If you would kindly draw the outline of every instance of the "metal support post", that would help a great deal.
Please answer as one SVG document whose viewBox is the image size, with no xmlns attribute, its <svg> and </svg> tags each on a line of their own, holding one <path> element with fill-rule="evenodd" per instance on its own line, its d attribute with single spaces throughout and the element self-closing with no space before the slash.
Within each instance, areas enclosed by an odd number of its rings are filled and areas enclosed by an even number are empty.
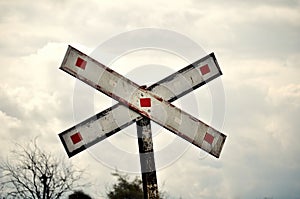
<svg viewBox="0 0 300 199">
<path fill-rule="evenodd" d="M 144 199 L 159 199 L 159 195 L 158 190 L 156 173 L 154 157 L 153 146 L 152 136 L 151 129 L 150 121 L 149 119 L 144 117 L 144 118 L 136 122 L 137 126 L 138 141 L 140 158 L 142 177 L 144 195 Z"/>
</svg>

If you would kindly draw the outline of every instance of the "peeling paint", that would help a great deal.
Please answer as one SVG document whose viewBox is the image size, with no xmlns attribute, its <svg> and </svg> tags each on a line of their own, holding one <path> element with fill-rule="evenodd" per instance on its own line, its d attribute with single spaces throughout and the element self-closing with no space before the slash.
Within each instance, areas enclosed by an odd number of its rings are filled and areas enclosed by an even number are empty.
<svg viewBox="0 0 300 199">
<path fill-rule="evenodd" d="M 112 112 L 109 118 L 102 118 L 102 116 L 92 121 L 95 129 L 84 127 L 87 120 L 80 124 L 80 128 L 84 128 L 87 133 L 83 133 L 84 146 L 72 146 L 68 140 L 72 131 L 73 127 L 60 134 L 60 137 L 67 151 L 69 156 L 73 155 L 96 143 L 95 140 L 99 141 L 136 121 L 140 120 L 140 114 L 150 119 L 163 126 L 169 130 L 197 146 L 208 152 L 214 151 L 213 156 L 219 157 L 223 144 L 217 143 L 224 143 L 227 136 L 213 129 L 214 133 L 219 136 L 219 141 L 209 148 L 205 147 L 202 143 L 206 132 L 202 129 L 207 129 L 208 125 L 203 122 L 170 104 L 173 101 L 201 86 L 222 74 L 213 54 L 207 56 L 171 75 L 151 86 L 146 90 L 133 82 L 84 54 L 71 47 L 69 47 L 61 67 L 59 68 L 93 87 L 120 102 L 121 103 L 117 105 L 112 109 L 108 109 L 103 112 Z M 151 98 L 152 108 L 140 108 L 135 96 L 141 96 Z M 85 70 L 78 72 L 78 67 L 74 66 L 76 54 L 84 57 L 87 62 Z M 180 114 L 181 124 L 175 121 L 176 117 L 171 114 L 167 114 L 167 119 L 156 111 L 155 107 L 159 107 L 168 113 Z M 208 64 L 212 67 L 209 73 L 201 77 L 199 67 L 204 64 Z M 121 110 L 127 113 L 128 118 L 119 122 L 117 115 L 113 112 L 117 112 Z M 110 121 L 108 129 L 101 128 L 101 134 L 95 126 L 100 123 L 106 121 Z M 111 79 L 118 80 L 114 86 L 108 82 Z M 174 86 L 176 82 L 180 82 L 179 86 Z M 128 107 L 133 111 L 127 110 Z"/>
</svg>

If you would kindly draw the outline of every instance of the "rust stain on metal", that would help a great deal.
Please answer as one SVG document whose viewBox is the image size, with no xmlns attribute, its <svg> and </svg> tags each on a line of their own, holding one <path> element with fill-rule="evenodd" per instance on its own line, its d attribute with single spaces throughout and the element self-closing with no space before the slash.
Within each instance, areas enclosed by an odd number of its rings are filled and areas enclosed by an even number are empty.
<svg viewBox="0 0 300 199">
<path fill-rule="evenodd" d="M 153 97 L 161 102 L 165 101 L 162 99 L 164 98 L 158 97 L 160 96 L 153 95 Z"/>
<path fill-rule="evenodd" d="M 200 86 L 222 74 L 216 62 L 217 69 L 215 74 L 204 81 L 203 79 L 199 79 L 191 74 L 195 68 L 191 65 L 169 76 L 148 88 L 148 91 L 145 87 L 141 87 L 118 73 L 75 49 L 78 52 L 71 51 L 73 47 L 68 47 L 67 56 L 71 55 L 71 59 L 70 64 L 72 65 L 72 59 L 76 59 L 77 54 L 86 58 L 95 64 L 88 64 L 89 71 L 96 71 L 95 75 L 91 75 L 91 73 L 81 73 L 80 68 L 78 73 L 71 69 L 73 66 L 67 66 L 69 60 L 65 56 L 61 69 L 91 86 L 96 89 L 118 101 L 125 106 L 136 112 L 135 114 L 140 114 L 148 118 L 153 120 L 186 140 L 201 148 L 201 143 L 196 142 L 194 137 L 190 130 L 194 130 L 196 125 L 203 126 L 200 128 L 210 127 L 196 118 L 183 111 L 182 111 L 172 104 L 169 103 L 186 94 L 196 88 L 201 87 Z M 169 122 L 165 122 L 159 114 L 159 109 L 153 109 L 152 113 L 150 113 L 150 108 L 145 110 L 128 99 L 128 96 L 126 92 L 134 92 L 133 89 L 136 89 L 140 91 L 142 96 L 144 95 L 151 98 L 155 105 L 159 105 L 169 113 L 168 111 L 183 114 L 186 122 L 193 124 L 190 129 L 187 125 L 185 129 L 181 128 L 182 134 L 177 128 L 178 124 L 171 119 L 177 120 L 170 115 Z M 185 88 L 184 86 L 176 91 L 176 94 L 172 95 L 165 89 L 163 89 L 164 85 L 174 80 L 179 81 L 181 75 L 185 75 L 185 80 L 192 83 L 189 88 Z M 118 78 L 120 82 L 119 86 L 123 89 L 123 93 L 121 92 L 111 91 L 111 86 L 106 88 L 106 84 L 103 84 L 104 87 L 99 86 L 109 78 Z M 125 122 L 125 124 L 140 120 L 141 116 L 135 116 L 131 119 L 132 121 Z M 106 75 L 104 79 L 96 80 L 95 77 L 97 74 L 102 75 L 100 74 Z M 224 142 L 226 138 L 223 134 L 215 130 L 221 138 L 220 141 Z M 200 60 L 205 60 L 209 57 L 214 57 L 214 55 L 210 55 Z M 111 120 L 107 117 L 104 117 L 102 121 Z M 114 127 L 113 131 L 117 131 L 119 128 Z M 157 85 L 158 89 L 151 92 Z M 224 146 L 221 142 L 219 146 Z M 94 81 L 88 80 L 90 79 L 94 79 Z"/>
</svg>

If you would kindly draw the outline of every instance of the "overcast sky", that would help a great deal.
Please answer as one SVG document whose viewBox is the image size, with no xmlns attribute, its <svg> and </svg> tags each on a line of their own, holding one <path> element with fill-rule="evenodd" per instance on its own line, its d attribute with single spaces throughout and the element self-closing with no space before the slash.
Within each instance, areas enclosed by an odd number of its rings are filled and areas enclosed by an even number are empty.
<svg viewBox="0 0 300 199">
<path fill-rule="evenodd" d="M 74 78 L 58 69 L 63 58 L 68 45 L 72 45 L 87 54 L 92 54 L 100 46 L 100 51 L 95 54 L 117 71 L 129 77 L 140 84 L 152 83 L 187 65 L 189 61 L 181 54 L 176 55 L 161 49 L 139 49 L 121 56 L 107 47 L 101 47 L 106 41 L 113 41 L 120 34 L 135 30 L 149 44 L 157 38 L 151 37 L 151 29 L 183 35 L 203 48 L 206 53 L 215 52 L 223 74 L 221 78 L 185 97 L 176 104 L 200 119 L 212 125 L 228 136 L 223 149 L 220 159 L 208 156 L 199 149 L 178 138 L 171 133 L 153 124 L 154 141 L 159 187 L 173 197 L 213 199 L 258 199 L 267 197 L 277 199 L 300 199 L 300 147 L 298 143 L 300 124 L 300 1 L 292 0 L 239 1 L 235 0 L 224 1 L 218 0 L 153 1 L 63 0 L 44 0 L 40 1 L 18 0 L 0 0 L 0 57 L 1 63 L 0 82 L 0 112 L 1 158 L 6 157 L 14 142 L 25 144 L 37 136 L 40 145 L 53 153 L 67 157 L 57 135 L 86 117 L 90 116 L 85 111 L 84 102 L 92 102 L 94 114 L 116 103 L 105 96 L 86 87 L 87 92 L 93 92 L 93 98 L 88 100 L 75 89 L 81 85 Z M 86 151 L 81 153 L 70 159 L 77 167 L 86 169 L 87 175 L 93 185 L 86 192 L 96 198 L 102 198 L 107 187 L 116 180 L 109 174 L 116 168 L 132 177 L 139 174 L 139 163 L 135 124 Z M 221 99 L 215 99 L 214 88 L 221 92 Z M 82 96 L 82 103 L 73 103 L 77 96 Z M 185 48 L 190 52 L 192 48 L 188 44 Z M 213 112 L 214 108 L 219 107 L 220 112 Z M 111 62 L 109 56 L 118 58 Z M 130 38 L 134 44 L 136 38 Z M 205 55 L 199 52 L 199 58 Z"/>
</svg>

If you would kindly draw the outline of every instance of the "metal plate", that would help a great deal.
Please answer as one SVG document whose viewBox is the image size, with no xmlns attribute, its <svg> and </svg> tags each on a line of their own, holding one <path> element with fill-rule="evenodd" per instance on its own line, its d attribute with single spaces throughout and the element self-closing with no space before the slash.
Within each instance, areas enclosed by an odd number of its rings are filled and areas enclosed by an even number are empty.
<svg viewBox="0 0 300 199">
<path fill-rule="evenodd" d="M 183 138 L 213 155 L 219 157 L 226 136 L 186 113 L 175 107 L 169 103 L 222 74 L 213 53 L 173 74 L 146 89 L 140 88 L 138 85 L 77 50 L 69 46 L 67 53 L 60 69 L 65 71 L 111 97 L 123 103 L 114 106 L 61 133 L 60 137 L 64 145 L 69 156 L 72 156 L 92 145 L 100 141 L 141 118 L 140 114 L 147 117 Z"/>
</svg>

